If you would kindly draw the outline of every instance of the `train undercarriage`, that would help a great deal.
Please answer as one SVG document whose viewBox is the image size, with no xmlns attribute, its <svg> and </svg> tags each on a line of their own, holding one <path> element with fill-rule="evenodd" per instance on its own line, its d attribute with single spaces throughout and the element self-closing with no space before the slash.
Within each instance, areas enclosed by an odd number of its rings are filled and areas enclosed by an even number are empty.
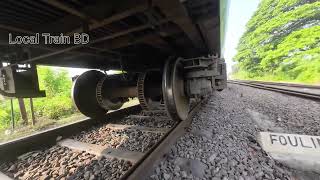
<svg viewBox="0 0 320 180">
<path fill-rule="evenodd" d="M 159 69 L 151 69 L 141 73 L 131 74 L 133 73 L 126 73 L 115 75 L 107 75 L 100 71 L 94 70 L 88 71 L 79 76 L 75 81 L 73 86 L 72 95 L 74 103 L 81 113 L 87 116 L 97 118 L 104 117 L 109 110 L 117 110 L 127 101 L 131 98 L 137 97 L 143 110 L 166 110 L 169 116 L 175 120 L 185 120 L 190 110 L 190 99 L 199 100 L 207 96 L 216 90 L 221 91 L 226 87 L 226 69 L 225 62 L 221 59 L 213 56 L 189 59 L 185 59 L 173 57 L 168 58 L 163 68 Z"/>
<path fill-rule="evenodd" d="M 227 1 L 216 0 L 113 0 L 109 1 L 99 0 L 88 1 L 84 0 L 70 1 L 51 0 L 47 1 L 13 1 L 5 0 L 0 5 L 0 80 L 0 94 L 9 97 L 26 98 L 45 97 L 45 92 L 39 89 L 37 70 L 37 65 L 44 65 L 93 69 L 82 74 L 73 82 L 72 97 L 75 105 L 84 115 L 94 118 L 102 118 L 108 111 L 118 109 L 131 98 L 137 97 L 143 110 L 166 110 L 172 119 L 178 120 L 185 120 L 190 110 L 190 101 L 202 99 L 214 91 L 220 91 L 226 87 L 226 67 L 223 57 L 224 33 L 225 20 L 227 15 Z M 113 75 L 105 75 L 106 70 L 118 70 L 124 73 Z M 49 33 L 52 38 L 51 44 L 42 38 L 47 37 Z M 79 37 L 87 37 L 83 41 L 79 44 Z M 31 11 L 21 11 L 22 7 Z M 67 41 L 70 36 L 71 42 Z"/>
</svg>

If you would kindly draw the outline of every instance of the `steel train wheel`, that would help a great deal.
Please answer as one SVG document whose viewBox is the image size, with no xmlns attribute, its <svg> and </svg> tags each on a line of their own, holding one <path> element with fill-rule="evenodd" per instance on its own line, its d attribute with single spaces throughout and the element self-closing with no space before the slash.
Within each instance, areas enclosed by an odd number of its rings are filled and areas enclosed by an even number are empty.
<svg viewBox="0 0 320 180">
<path fill-rule="evenodd" d="M 96 93 L 96 89 L 97 85 L 101 79 L 103 79 L 105 76 L 102 72 L 94 70 L 92 70 L 84 73 L 79 76 L 75 81 L 72 88 L 72 97 L 74 105 L 75 105 L 80 112 L 89 117 L 96 118 L 100 118 L 105 116 L 107 112 L 107 110 L 101 107 L 98 102 L 97 100 Z"/>
<path fill-rule="evenodd" d="M 162 82 L 162 86 L 163 96 L 165 104 L 166 109 L 170 117 L 174 120 L 186 120 L 190 109 L 189 104 L 190 98 L 186 95 L 185 91 L 184 74 L 184 70 L 183 65 L 180 59 L 169 59 L 166 63 L 164 69 Z"/>
</svg>

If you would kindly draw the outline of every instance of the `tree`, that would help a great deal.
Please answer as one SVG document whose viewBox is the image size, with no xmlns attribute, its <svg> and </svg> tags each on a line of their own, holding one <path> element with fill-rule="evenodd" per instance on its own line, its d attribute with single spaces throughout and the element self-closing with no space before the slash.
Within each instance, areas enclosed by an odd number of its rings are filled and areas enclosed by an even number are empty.
<svg viewBox="0 0 320 180">
<path fill-rule="evenodd" d="M 246 31 L 241 38 L 237 47 L 238 52 L 234 58 L 234 60 L 239 63 L 236 65 L 238 71 L 233 73 L 233 77 L 249 79 L 256 78 L 256 79 L 279 80 L 289 81 L 312 82 L 320 82 L 320 2 L 315 0 L 262 0 L 257 10 L 246 26 Z"/>
</svg>

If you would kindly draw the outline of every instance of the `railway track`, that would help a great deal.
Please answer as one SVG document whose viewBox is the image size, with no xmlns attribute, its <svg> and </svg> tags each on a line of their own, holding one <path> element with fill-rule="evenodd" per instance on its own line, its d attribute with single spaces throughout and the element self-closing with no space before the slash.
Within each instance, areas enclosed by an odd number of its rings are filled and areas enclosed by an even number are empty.
<svg viewBox="0 0 320 180">
<path fill-rule="evenodd" d="M 236 80 L 228 80 L 228 83 L 242 85 L 261 89 L 273 91 L 304 98 L 306 98 L 317 101 L 320 101 L 320 86 L 306 85 L 301 84 L 283 83 L 270 82 L 256 81 Z"/>
<path fill-rule="evenodd" d="M 98 122 L 95 120 L 86 120 L 62 128 L 58 128 L 25 138 L 0 145 L 1 160 L 0 167 L 0 178 L 17 179 L 91 179 L 144 179 L 150 174 L 152 165 L 159 161 L 165 154 L 173 143 L 186 132 L 192 121 L 192 117 L 204 101 L 204 100 L 194 105 L 187 119 L 187 120 L 176 123 L 167 116 L 165 111 L 145 111 L 132 115 L 127 115 L 133 112 L 138 112 L 137 107 L 133 107 L 114 112 L 108 114 L 109 123 Z M 90 129 L 85 129 L 88 125 L 92 125 Z"/>
</svg>

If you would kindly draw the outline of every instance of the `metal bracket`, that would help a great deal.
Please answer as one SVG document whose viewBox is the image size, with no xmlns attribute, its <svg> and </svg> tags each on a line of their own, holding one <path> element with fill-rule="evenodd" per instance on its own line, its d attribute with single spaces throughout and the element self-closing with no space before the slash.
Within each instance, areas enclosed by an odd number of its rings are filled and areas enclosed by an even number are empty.
<svg viewBox="0 0 320 180">
<path fill-rule="evenodd" d="M 37 73 L 36 66 L 34 66 L 30 64 L 26 64 L 22 65 L 8 66 L 2 68 L 0 71 L 0 94 L 1 94 L 8 97 L 27 98 L 36 97 L 45 97 L 45 91 L 40 91 L 39 88 L 38 78 Z"/>
<path fill-rule="evenodd" d="M 188 59 L 184 59 L 183 61 L 185 73 L 186 83 L 187 84 L 186 89 L 187 94 L 191 97 L 196 98 L 203 97 L 211 93 L 215 90 L 221 90 L 225 88 L 226 82 L 226 72 L 224 60 L 215 56 L 209 56 L 207 57 L 200 57 Z"/>
</svg>

